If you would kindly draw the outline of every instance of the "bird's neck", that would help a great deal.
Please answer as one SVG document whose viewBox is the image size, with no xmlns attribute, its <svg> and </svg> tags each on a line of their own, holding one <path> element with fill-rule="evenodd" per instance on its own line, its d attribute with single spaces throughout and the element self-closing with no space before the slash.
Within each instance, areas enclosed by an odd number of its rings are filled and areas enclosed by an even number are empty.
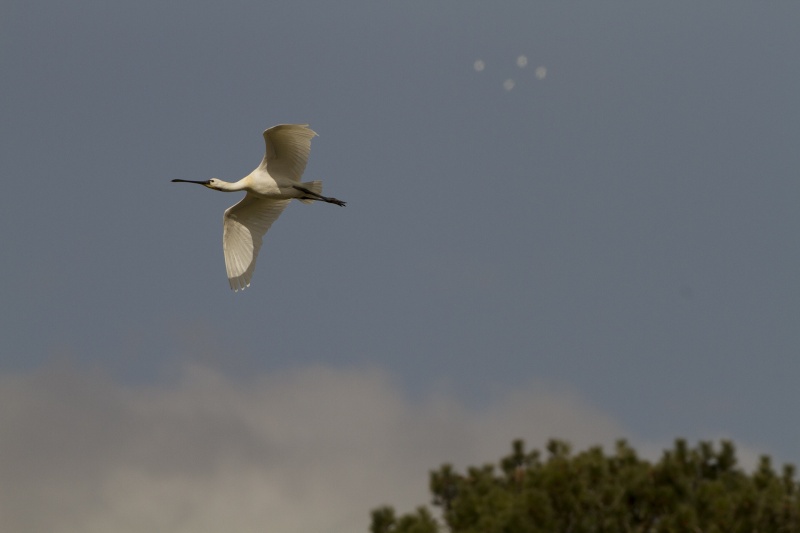
<svg viewBox="0 0 800 533">
<path fill-rule="evenodd" d="M 228 182 L 220 180 L 220 184 L 217 190 L 228 192 L 232 192 L 246 190 L 248 185 L 247 178 L 243 178 L 236 182 Z"/>
</svg>

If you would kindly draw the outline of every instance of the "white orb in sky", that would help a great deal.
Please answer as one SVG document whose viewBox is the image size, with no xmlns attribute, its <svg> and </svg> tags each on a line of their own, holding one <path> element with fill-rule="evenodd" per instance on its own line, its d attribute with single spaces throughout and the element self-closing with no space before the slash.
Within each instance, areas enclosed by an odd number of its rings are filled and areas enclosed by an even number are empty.
<svg viewBox="0 0 800 533">
<path fill-rule="evenodd" d="M 475 61 L 473 66 L 475 71 L 480 72 L 484 70 L 485 66 L 485 64 L 483 60 L 479 59 Z"/>
<path fill-rule="evenodd" d="M 541 80 L 545 78 L 547 74 L 547 70 L 545 66 L 540 66 L 535 69 L 535 76 L 539 79 Z"/>
<path fill-rule="evenodd" d="M 526 56 L 524 55 L 519 55 L 516 61 L 517 65 L 519 68 L 523 68 L 527 66 L 528 61 Z"/>
<path fill-rule="evenodd" d="M 510 91 L 514 88 L 515 84 L 514 80 L 510 79 L 508 79 L 504 81 L 503 86 L 506 91 Z"/>
</svg>

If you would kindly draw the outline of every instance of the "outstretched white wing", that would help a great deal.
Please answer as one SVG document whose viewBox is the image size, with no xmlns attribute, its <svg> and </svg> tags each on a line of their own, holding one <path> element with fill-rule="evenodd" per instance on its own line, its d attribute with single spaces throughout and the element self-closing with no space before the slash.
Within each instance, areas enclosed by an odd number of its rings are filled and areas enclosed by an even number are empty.
<svg viewBox="0 0 800 533">
<path fill-rule="evenodd" d="M 272 224 L 280 215 L 291 199 L 274 200 L 260 198 L 248 193 L 241 201 L 225 211 L 223 222 L 223 247 L 227 274 L 231 288 L 235 291 L 246 288 L 249 284 L 256 264 L 256 260 L 262 243 L 262 238 Z"/>
<path fill-rule="evenodd" d="M 285 124 L 272 127 L 264 131 L 263 135 L 265 140 L 266 150 L 265 155 L 258 169 L 266 170 L 273 178 L 282 177 L 299 182 L 306 166 L 310 151 L 311 139 L 317 135 L 307 124 Z"/>
</svg>

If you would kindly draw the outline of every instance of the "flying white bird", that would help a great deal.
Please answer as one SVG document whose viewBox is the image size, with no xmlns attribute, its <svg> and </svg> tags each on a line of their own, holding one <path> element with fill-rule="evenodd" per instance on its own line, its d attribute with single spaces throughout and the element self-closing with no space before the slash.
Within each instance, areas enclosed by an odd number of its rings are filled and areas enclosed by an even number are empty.
<svg viewBox="0 0 800 533">
<path fill-rule="evenodd" d="M 305 203 L 320 201 L 345 206 L 344 201 L 322 195 L 322 181 L 300 182 L 309 156 L 311 139 L 317 135 L 307 124 L 285 124 L 275 126 L 264 131 L 266 152 L 260 165 L 247 176 L 234 183 L 226 182 L 215 178 L 205 181 L 173 179 L 172 182 L 196 183 L 215 190 L 228 192 L 247 191 L 246 197 L 225 211 L 223 219 L 223 248 L 227 273 L 231 288 L 235 291 L 248 287 L 255 267 L 263 236 L 293 198 Z"/>
</svg>

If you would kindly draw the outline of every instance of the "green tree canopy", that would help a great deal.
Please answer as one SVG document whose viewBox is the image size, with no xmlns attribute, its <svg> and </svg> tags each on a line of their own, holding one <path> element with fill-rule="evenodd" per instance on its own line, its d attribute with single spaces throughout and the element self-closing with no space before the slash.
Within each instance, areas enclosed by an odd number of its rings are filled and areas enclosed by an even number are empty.
<svg viewBox="0 0 800 533">
<path fill-rule="evenodd" d="M 700 442 L 693 448 L 681 439 L 655 463 L 639 458 L 634 449 L 624 441 L 617 442 L 614 452 L 608 455 L 598 446 L 574 455 L 566 442 L 555 440 L 548 442 L 545 454 L 537 450 L 526 451 L 523 441 L 514 441 L 510 454 L 496 464 L 470 468 L 460 473 L 447 464 L 430 474 L 430 488 L 439 519 L 426 507 L 398 517 L 392 507 L 381 507 L 372 512 L 371 533 L 437 533 L 447 531 L 454 533 L 614 532 L 800 532 L 800 493 L 793 465 L 784 466 L 781 473 L 776 473 L 768 456 L 763 456 L 756 470 L 749 474 L 737 466 L 734 444 L 723 440 L 717 449 L 711 442 Z"/>
</svg>

